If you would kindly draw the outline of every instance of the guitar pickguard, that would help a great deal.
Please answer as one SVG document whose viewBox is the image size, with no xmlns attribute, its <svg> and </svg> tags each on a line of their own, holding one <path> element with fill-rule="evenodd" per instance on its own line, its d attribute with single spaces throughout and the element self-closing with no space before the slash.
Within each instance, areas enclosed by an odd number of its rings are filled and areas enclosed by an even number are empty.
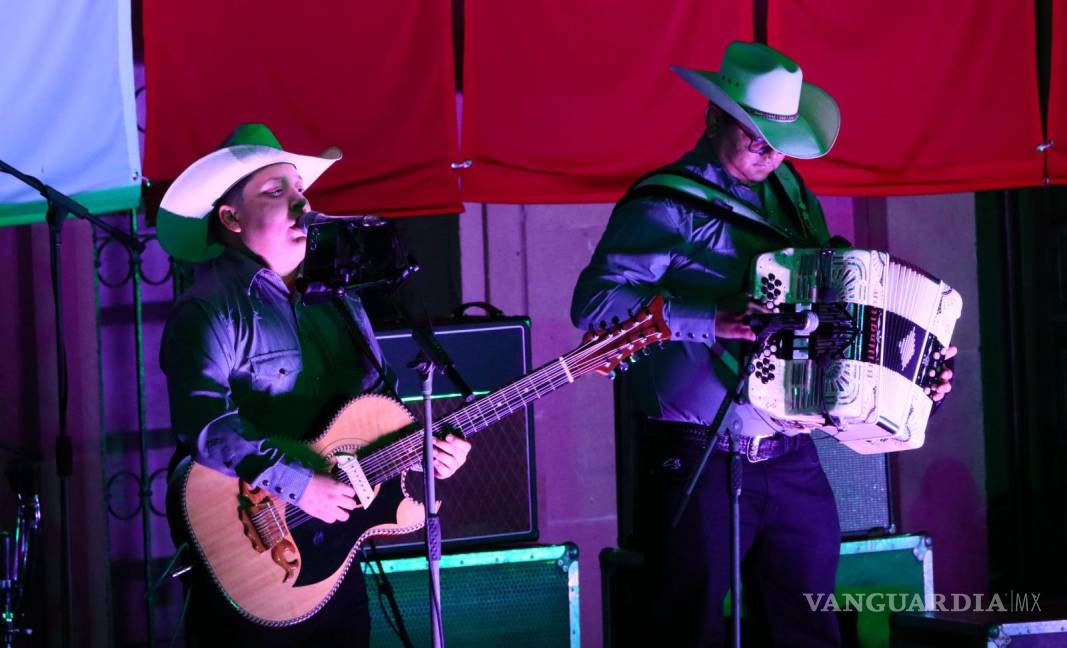
<svg viewBox="0 0 1067 648">
<path fill-rule="evenodd" d="M 313 518 L 297 526 L 290 524 L 292 537 L 300 556 L 314 555 L 314 560 L 304 560 L 295 583 L 297 587 L 317 583 L 331 576 L 342 566 L 361 536 L 374 527 L 395 522 L 398 508 L 404 497 L 400 479 L 394 479 L 383 484 L 369 509 L 358 508 L 351 511 L 348 521 L 329 524 Z M 303 514 L 300 510 L 293 508 L 287 517 Z"/>
</svg>

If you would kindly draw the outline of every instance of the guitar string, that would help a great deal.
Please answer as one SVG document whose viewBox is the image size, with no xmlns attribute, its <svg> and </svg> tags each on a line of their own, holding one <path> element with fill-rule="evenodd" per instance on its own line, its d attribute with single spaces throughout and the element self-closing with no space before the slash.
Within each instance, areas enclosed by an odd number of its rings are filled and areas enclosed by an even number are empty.
<svg viewBox="0 0 1067 648">
<path fill-rule="evenodd" d="M 409 462 L 403 460 L 402 453 L 383 466 L 381 466 L 375 474 L 377 478 L 374 483 L 381 483 L 390 477 L 389 472 L 396 470 L 398 475 Z M 314 518 L 297 507 L 293 507 L 292 511 L 285 514 L 286 522 L 290 528 L 298 526 Z M 419 433 L 412 433 L 396 445 L 403 445 L 408 455 L 419 450 L 422 442 L 421 430 Z M 568 382 L 564 373 L 560 372 L 557 376 L 546 375 L 541 383 L 542 386 L 551 388 L 553 390 Z M 343 476 L 342 481 L 350 485 L 346 475 L 342 472 L 339 476 Z M 370 476 L 365 468 L 365 475 Z M 384 468 L 386 472 L 380 472 Z M 291 505 L 286 504 L 287 509 Z M 400 452 L 395 450 L 394 454 Z"/>
<path fill-rule="evenodd" d="M 449 424 L 457 424 L 461 431 L 467 432 L 468 436 L 477 433 L 477 429 L 464 430 L 465 427 L 482 428 L 513 413 L 532 400 L 523 395 L 530 388 L 520 384 L 500 391 L 491 398 L 481 400 L 446 417 L 435 426 L 435 431 Z M 389 477 L 391 472 L 404 467 L 413 458 L 412 453 L 421 450 L 423 439 L 422 430 L 419 430 L 377 455 L 373 453 L 360 462 L 369 478 L 372 472 L 375 477 Z M 567 382 L 564 374 L 541 371 L 544 375 L 537 381 L 524 380 L 523 382 L 532 384 L 536 393 L 553 391 Z M 459 419 L 464 416 L 467 420 L 466 427 Z"/>
<path fill-rule="evenodd" d="M 551 363 L 532 373 L 520 381 L 501 390 L 489 398 L 478 401 L 468 407 L 462 408 L 438 420 L 435 426 L 435 432 L 447 426 L 454 426 L 466 432 L 465 428 L 476 428 L 478 419 L 486 425 L 494 409 L 498 411 L 501 401 L 514 411 L 523 405 L 523 390 L 533 389 L 536 393 L 540 393 L 543 387 L 556 388 L 553 383 L 556 378 L 548 371 L 552 369 Z M 406 463 L 411 458 L 410 453 L 422 445 L 423 428 L 412 433 L 391 446 L 371 453 L 361 459 L 360 463 L 368 477 L 386 477 L 390 471 Z M 472 435 L 477 430 L 469 430 Z M 493 403 L 492 408 L 486 406 Z"/>
<path fill-rule="evenodd" d="M 469 408 L 462 408 L 445 418 L 445 423 L 456 423 L 463 414 L 471 426 L 475 425 L 475 418 L 482 420 L 483 427 L 502 418 L 499 414 L 499 404 L 502 400 L 505 406 L 514 408 L 503 415 L 508 415 L 534 399 L 524 400 L 522 386 L 531 385 L 538 399 L 542 396 L 535 376 L 542 373 L 547 383 L 539 383 L 553 391 L 571 379 L 564 380 L 558 385 L 553 382 L 566 376 L 566 370 L 561 370 L 557 362 L 549 363 L 520 380 L 506 387 L 488 399 L 484 399 Z M 421 444 L 422 429 L 416 435 L 419 439 L 417 443 L 409 443 L 406 438 L 394 447 L 386 448 L 363 458 L 360 463 L 365 469 L 365 474 L 375 472 L 384 467 L 387 471 L 379 476 L 388 479 L 393 471 L 407 467 L 411 461 L 410 452 Z M 606 336 L 602 338 L 595 338 L 563 357 L 565 363 L 569 357 L 573 364 L 572 371 L 581 376 L 605 362 L 605 358 L 592 359 L 587 356 L 608 344 L 614 345 L 619 336 Z M 649 336 L 641 336 L 638 341 L 646 343 Z M 519 405 L 513 407 L 512 397 L 517 398 Z M 578 355 L 586 355 L 585 359 L 573 360 Z M 495 403 L 494 407 L 487 410 L 485 405 Z M 490 421 L 489 416 L 496 416 L 495 420 Z M 435 426 L 436 431 L 441 426 Z"/>
<path fill-rule="evenodd" d="M 518 391 L 514 388 L 508 388 L 496 394 L 490 399 L 484 399 L 450 414 L 437 422 L 435 430 L 454 425 L 466 433 L 466 428 L 476 428 L 478 420 L 487 425 L 490 416 L 499 411 L 501 401 L 514 411 L 523 405 L 522 391 Z M 395 447 L 384 449 L 369 455 L 361 462 L 366 471 L 382 475 L 380 469 L 398 465 L 393 460 L 405 462 L 410 451 L 422 444 L 423 431 L 421 429 L 404 439 Z M 537 372 L 529 377 L 537 379 L 523 381 L 535 385 L 534 389 L 540 393 L 542 387 L 553 387 L 554 377 L 550 375 L 536 376 Z M 470 429 L 470 434 L 477 432 Z M 489 404 L 494 404 L 490 409 Z"/>
<path fill-rule="evenodd" d="M 496 421 L 526 405 L 518 388 L 525 383 L 533 384 L 539 394 L 538 385 L 545 387 L 547 394 L 570 382 L 571 378 L 555 363 L 549 363 L 520 381 L 502 390 L 491 399 L 484 399 L 478 402 L 483 407 L 464 408 L 444 418 L 444 422 L 454 423 L 461 414 L 467 414 L 468 423 L 474 424 L 474 417 L 467 410 L 477 411 L 483 425 L 492 424 L 488 416 L 496 416 Z M 410 434 L 382 452 L 381 458 L 373 464 L 373 470 L 364 469 L 364 474 L 376 484 L 384 482 L 415 463 L 415 454 L 422 444 L 421 430 Z M 606 359 L 580 359 L 570 371 L 580 377 L 604 364 Z M 511 412 L 501 413 L 498 404 L 487 410 L 484 405 L 504 401 L 508 406 L 512 395 L 518 397 L 519 403 Z M 295 507 L 300 512 L 286 517 L 291 526 L 297 526 L 311 519 L 310 515 Z M 605 338 L 590 346 L 589 350 L 582 347 L 568 355 L 574 356 L 580 352 L 588 353 L 597 347 L 613 341 L 612 338 Z M 530 380 L 542 373 L 538 380 Z M 349 483 L 347 477 L 341 480 Z"/>
<path fill-rule="evenodd" d="M 406 459 L 414 460 L 410 453 L 416 452 L 420 449 L 422 442 L 422 437 L 421 433 L 412 433 L 395 445 L 405 447 L 404 451 L 394 451 L 398 456 L 394 457 L 392 461 L 381 467 L 388 470 L 384 473 L 377 473 L 375 483 L 380 483 L 392 477 L 389 473 L 396 470 L 398 474 L 412 462 Z M 565 372 L 559 370 L 545 373 L 544 380 L 539 384 L 547 389 L 547 394 L 570 382 Z M 287 512 L 284 516 L 289 527 L 296 527 L 314 518 L 297 507 L 292 507 L 292 513 Z M 587 361 L 577 364 L 571 374 L 578 372 L 586 373 L 603 364 L 603 361 L 591 362 Z M 485 425 L 490 424 L 489 419 L 484 414 L 479 417 Z M 339 476 L 343 476 L 342 481 L 350 485 L 346 475 L 342 472 Z M 495 408 L 487 411 L 492 414 L 500 414 L 499 409 Z M 554 365 L 550 364 L 542 369 L 554 369 Z M 498 397 L 504 394 L 506 390 L 502 390 Z M 285 504 L 287 509 L 291 505 Z M 495 420 L 500 420 L 500 416 Z"/>
<path fill-rule="evenodd" d="M 533 385 L 538 397 L 542 396 L 537 385 L 547 388 L 545 394 L 550 393 L 605 364 L 609 358 L 592 359 L 587 357 L 569 365 L 571 376 L 559 365 L 558 360 L 547 364 L 497 393 L 492 399 L 484 399 L 443 418 L 435 426 L 435 431 L 444 423 L 454 423 L 461 415 L 466 414 L 469 424 L 475 425 L 474 417 L 468 411 L 477 411 L 483 428 L 526 405 L 518 386 L 525 384 Z M 415 462 L 413 454 L 421 448 L 423 435 L 420 430 L 408 435 L 389 447 L 377 451 L 379 459 L 373 462 L 373 469 L 364 466 L 364 473 L 372 483 L 379 484 L 394 477 Z M 284 503 L 283 517 L 291 529 L 315 518 L 297 507 Z M 568 358 L 581 354 L 586 355 L 608 343 L 614 343 L 617 337 L 608 336 L 598 340 L 593 340 L 563 357 L 565 364 Z M 511 406 L 510 398 L 516 396 L 519 402 L 511 411 L 501 413 L 498 404 L 487 410 L 483 405 L 503 401 L 506 406 Z M 626 345 L 631 347 L 640 342 L 644 346 L 648 345 L 647 335 Z M 346 484 L 351 485 L 346 475 L 341 471 L 337 476 Z M 487 414 L 497 417 L 491 422 Z M 370 453 L 365 461 L 377 453 Z M 470 435 L 478 432 L 472 428 Z M 260 515 L 267 515 L 265 509 Z M 544 374 L 535 380 L 539 374 Z"/>
<path fill-rule="evenodd" d="M 375 483 L 381 483 L 392 477 L 389 473 L 395 470 L 397 474 L 413 463 L 417 463 L 412 454 L 421 451 L 422 437 L 421 432 L 404 438 L 398 445 L 403 445 L 407 453 L 407 457 L 399 456 L 381 468 L 387 469 L 385 473 L 375 473 Z M 540 385 L 547 388 L 546 393 L 554 390 L 570 382 L 567 378 L 565 373 L 561 372 L 555 375 L 549 375 Z M 294 512 L 285 516 L 289 527 L 298 526 L 314 518 L 297 507 L 293 507 Z M 483 415 L 482 420 L 483 424 L 489 424 L 489 419 Z M 603 363 L 594 363 L 590 366 L 594 368 Z M 346 475 L 342 481 L 350 485 Z"/>
<path fill-rule="evenodd" d="M 364 468 L 364 473 L 373 484 L 382 483 L 399 473 L 413 463 L 417 463 L 417 457 L 412 455 L 420 452 L 423 438 L 421 431 L 411 433 L 395 445 L 403 446 L 404 450 L 393 450 L 388 462 L 383 465 L 377 466 L 374 473 Z M 300 513 L 287 513 L 285 516 L 288 526 L 293 527 L 298 526 L 308 521 L 314 517 L 295 506 L 293 510 Z M 550 378 L 541 385 L 550 386 L 554 389 L 568 382 L 564 374 L 560 374 L 556 379 L 563 378 L 558 384 L 553 385 Z M 344 483 L 351 485 L 346 475 L 342 472 L 337 475 Z M 483 418 L 483 422 L 488 420 Z"/>
</svg>

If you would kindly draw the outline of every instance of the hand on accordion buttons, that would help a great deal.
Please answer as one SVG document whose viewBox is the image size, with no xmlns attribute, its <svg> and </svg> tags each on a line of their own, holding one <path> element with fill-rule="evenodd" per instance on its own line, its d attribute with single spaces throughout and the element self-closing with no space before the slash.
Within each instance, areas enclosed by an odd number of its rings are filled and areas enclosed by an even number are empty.
<svg viewBox="0 0 1067 648">
<path fill-rule="evenodd" d="M 752 301 L 751 296 L 745 293 L 740 293 L 718 301 L 715 316 L 715 336 L 719 339 L 738 339 L 750 341 L 756 341 L 757 337 L 750 324 L 752 315 L 770 313 L 771 311 L 758 302 Z"/>
<path fill-rule="evenodd" d="M 953 370 L 946 365 L 939 377 L 937 384 L 934 385 L 931 397 L 934 402 L 940 402 L 952 389 L 951 380 L 954 374 Z M 950 346 L 944 350 L 944 361 L 946 362 L 955 357 L 958 352 L 958 348 L 954 346 Z"/>
</svg>

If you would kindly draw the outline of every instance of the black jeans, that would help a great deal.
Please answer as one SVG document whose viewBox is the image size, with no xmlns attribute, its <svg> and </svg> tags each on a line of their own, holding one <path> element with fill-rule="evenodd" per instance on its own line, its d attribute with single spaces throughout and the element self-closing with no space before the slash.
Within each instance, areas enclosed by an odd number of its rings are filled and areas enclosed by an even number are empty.
<svg viewBox="0 0 1067 648">
<path fill-rule="evenodd" d="M 665 645 L 690 646 L 722 646 L 727 636 L 723 613 L 724 599 L 730 586 L 729 533 L 728 454 L 712 453 L 676 530 L 670 524 L 690 472 L 703 453 L 701 443 L 656 431 L 641 434 L 639 447 L 641 466 L 637 498 L 638 537 L 646 553 L 650 614 L 645 618 L 646 639 Z M 741 550 L 747 574 L 755 576 L 762 599 L 775 646 L 839 646 L 839 630 L 832 612 L 814 612 L 810 601 L 833 592 L 840 547 L 840 529 L 834 498 L 812 441 L 807 437 L 797 450 L 762 463 L 744 462 L 741 504 Z"/>
</svg>

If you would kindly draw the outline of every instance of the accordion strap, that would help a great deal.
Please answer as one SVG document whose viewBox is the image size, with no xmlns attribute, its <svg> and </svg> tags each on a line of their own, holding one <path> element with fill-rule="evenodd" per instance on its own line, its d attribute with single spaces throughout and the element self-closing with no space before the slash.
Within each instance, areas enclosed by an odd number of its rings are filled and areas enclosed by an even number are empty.
<svg viewBox="0 0 1067 648">
<path fill-rule="evenodd" d="M 821 246 L 826 245 L 830 237 L 821 209 L 817 205 L 812 208 L 807 199 L 807 194 L 802 181 L 790 162 L 785 161 L 770 175 L 766 181 L 772 192 L 778 194 L 778 202 L 787 204 L 793 212 L 793 216 L 800 226 L 808 246 Z"/>
<path fill-rule="evenodd" d="M 783 239 L 792 242 L 795 236 L 770 222 L 756 206 L 728 192 L 700 176 L 680 167 L 666 167 L 647 175 L 634 184 L 631 191 L 649 188 L 659 188 L 684 194 L 696 199 L 730 211 L 732 215 L 772 232 Z M 711 347 L 712 354 L 735 376 L 740 376 L 740 360 L 721 343 L 717 341 Z M 792 193 L 787 189 L 786 194 Z M 795 183 L 792 188 L 797 188 Z"/>
<path fill-rule="evenodd" d="M 747 222 L 769 230 L 778 236 L 788 241 L 793 238 L 789 233 L 770 222 L 755 205 L 735 196 L 700 176 L 678 167 L 667 167 L 652 173 L 637 181 L 630 191 L 651 188 L 661 188 L 688 196 L 728 211 Z"/>
</svg>

